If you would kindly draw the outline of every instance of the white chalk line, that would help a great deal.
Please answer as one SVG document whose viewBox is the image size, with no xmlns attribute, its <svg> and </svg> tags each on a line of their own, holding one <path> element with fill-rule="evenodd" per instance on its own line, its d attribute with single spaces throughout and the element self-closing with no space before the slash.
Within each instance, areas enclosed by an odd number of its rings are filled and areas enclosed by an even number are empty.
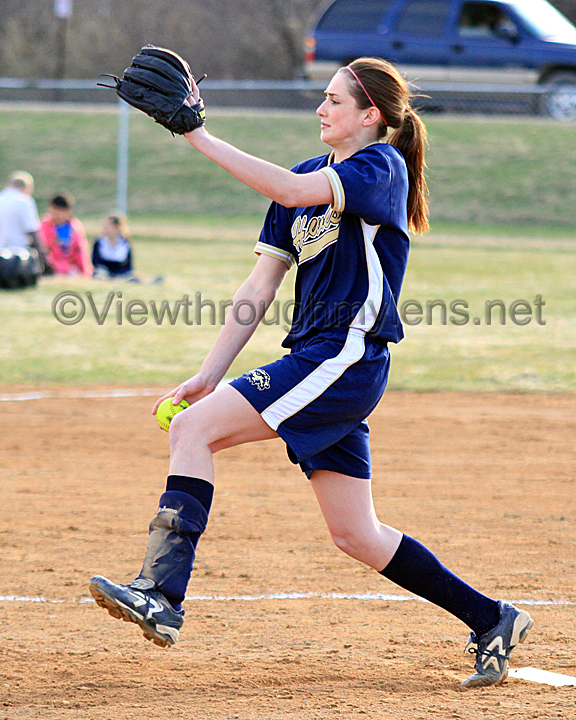
<svg viewBox="0 0 576 720">
<path fill-rule="evenodd" d="M 389 602 L 397 602 L 414 601 L 429 602 L 421 597 L 379 593 L 347 593 L 331 592 L 327 593 L 317 592 L 280 592 L 276 593 L 252 595 L 187 595 L 185 599 L 189 601 L 247 601 L 316 599 L 358 600 L 369 601 L 375 600 Z M 63 599 L 51 599 L 40 596 L 30 596 L 0 595 L 0 602 L 62 603 L 67 602 Z M 521 599 L 508 601 L 516 605 L 541 606 L 552 606 L 575 605 L 574 601 Z M 92 597 L 84 597 L 77 600 L 72 600 L 68 602 L 87 603 L 95 602 Z"/>
<path fill-rule="evenodd" d="M 81 399 L 104 398 L 147 397 L 161 397 L 165 392 L 166 388 L 110 388 L 108 389 L 94 389 L 62 392 L 54 391 L 34 391 L 14 393 L 0 393 L 0 402 L 20 402 L 36 400 L 55 399 Z M 218 387 L 229 383 L 233 379 L 233 376 L 228 376 L 219 382 Z"/>
<path fill-rule="evenodd" d="M 55 391 L 35 391 L 15 393 L 6 393 L 0 394 L 0 402 L 18 402 L 35 400 L 56 399 L 79 399 L 102 398 L 142 397 L 153 396 L 161 396 L 163 391 L 156 388 L 112 388 L 114 389 L 92 390 L 82 390 L 63 393 Z"/>
<path fill-rule="evenodd" d="M 44 603 L 62 603 L 66 601 L 59 599 L 47 599 L 42 596 L 31 597 L 27 596 L 21 596 L 8 595 L 4 596 L 0 596 L 0 602 L 21 602 Z"/>
</svg>

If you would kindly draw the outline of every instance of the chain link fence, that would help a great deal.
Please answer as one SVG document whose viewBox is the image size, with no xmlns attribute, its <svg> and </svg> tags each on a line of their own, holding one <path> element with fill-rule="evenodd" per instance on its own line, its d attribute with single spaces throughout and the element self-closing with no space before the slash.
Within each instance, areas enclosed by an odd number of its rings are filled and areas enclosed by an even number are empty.
<svg viewBox="0 0 576 720">
<path fill-rule="evenodd" d="M 576 85 L 516 85 L 480 83 L 431 82 L 420 84 L 414 103 L 423 113 L 457 113 L 499 115 L 547 116 L 562 121 L 576 121 Z M 226 108 L 245 107 L 271 109 L 313 110 L 322 102 L 326 82 L 298 80 L 288 81 L 270 81 L 248 80 L 241 81 L 207 80 L 202 84 L 202 94 L 207 106 Z M 97 86 L 98 80 L 64 80 L 0 78 L 0 101 L 61 102 L 111 103 L 117 101 L 114 93 Z"/>
</svg>

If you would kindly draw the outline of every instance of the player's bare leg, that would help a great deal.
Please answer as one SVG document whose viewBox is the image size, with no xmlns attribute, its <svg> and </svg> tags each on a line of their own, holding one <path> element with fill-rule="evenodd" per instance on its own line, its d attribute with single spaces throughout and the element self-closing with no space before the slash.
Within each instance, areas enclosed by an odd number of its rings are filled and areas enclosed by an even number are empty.
<svg viewBox="0 0 576 720">
<path fill-rule="evenodd" d="M 214 481 L 213 455 L 223 449 L 255 441 L 278 438 L 278 434 L 267 425 L 260 415 L 242 394 L 230 385 L 225 385 L 175 416 L 170 426 L 170 450 L 171 454 L 169 474 L 203 478 L 210 482 Z"/>
<path fill-rule="evenodd" d="M 151 522 L 146 555 L 140 575 L 128 586 L 114 583 L 101 576 L 95 576 L 90 582 L 90 591 L 99 606 L 105 609 L 115 618 L 137 623 L 141 628 L 146 638 L 163 647 L 171 646 L 177 641 L 184 614 L 181 606 L 192 569 L 197 543 L 206 526 L 212 501 L 214 472 L 211 455 L 218 450 L 253 441 L 270 439 L 278 437 L 244 397 L 232 387 L 226 386 L 207 396 L 176 416 L 170 426 L 171 462 L 166 491 L 160 499 L 158 515 Z"/>
<path fill-rule="evenodd" d="M 504 601 L 495 601 L 480 593 L 449 571 L 430 551 L 415 540 L 379 522 L 374 509 L 371 492 L 370 481 L 351 477 L 329 471 L 314 471 L 311 476 L 311 482 L 334 543 L 347 554 L 377 570 L 384 576 L 406 589 L 447 610 L 468 625 L 472 630 L 467 646 L 475 646 L 471 651 L 476 655 L 475 672 L 461 684 L 467 688 L 500 684 L 507 678 L 509 653 L 518 644 L 524 641 L 533 624 L 529 614 Z"/>
<path fill-rule="evenodd" d="M 314 472 L 311 477 L 311 484 L 316 496 L 333 541 L 338 548 L 355 559 L 379 571 L 389 563 L 403 538 L 401 532 L 380 522 L 377 517 L 374 507 L 370 480 L 346 476 L 335 472 L 319 470 Z"/>
</svg>

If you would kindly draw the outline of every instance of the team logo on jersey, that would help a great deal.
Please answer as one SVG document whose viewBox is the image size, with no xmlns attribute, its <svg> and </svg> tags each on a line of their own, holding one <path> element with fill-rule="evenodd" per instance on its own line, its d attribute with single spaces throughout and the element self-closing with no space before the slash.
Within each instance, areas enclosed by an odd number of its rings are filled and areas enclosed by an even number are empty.
<svg viewBox="0 0 576 720">
<path fill-rule="evenodd" d="M 339 232 L 339 226 L 342 213 L 334 211 L 331 206 L 323 215 L 310 217 L 304 214 L 297 217 L 292 225 L 291 232 L 293 243 L 298 253 L 300 263 L 315 257 L 327 247 L 337 241 Z"/>
<path fill-rule="evenodd" d="M 260 369 L 254 369 L 244 375 L 251 384 L 257 387 L 259 391 L 270 389 L 270 377 L 268 373 L 264 370 Z"/>
</svg>

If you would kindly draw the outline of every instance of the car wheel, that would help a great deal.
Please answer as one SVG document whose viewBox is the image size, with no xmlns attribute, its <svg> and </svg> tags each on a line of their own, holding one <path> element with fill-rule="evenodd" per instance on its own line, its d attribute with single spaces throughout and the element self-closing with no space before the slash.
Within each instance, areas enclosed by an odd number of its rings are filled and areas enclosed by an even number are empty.
<svg viewBox="0 0 576 720">
<path fill-rule="evenodd" d="M 542 82 L 547 87 L 541 98 L 541 108 L 542 114 L 546 114 L 557 120 L 568 122 L 576 120 L 576 72 L 568 71 L 562 71 L 551 74 Z"/>
</svg>

